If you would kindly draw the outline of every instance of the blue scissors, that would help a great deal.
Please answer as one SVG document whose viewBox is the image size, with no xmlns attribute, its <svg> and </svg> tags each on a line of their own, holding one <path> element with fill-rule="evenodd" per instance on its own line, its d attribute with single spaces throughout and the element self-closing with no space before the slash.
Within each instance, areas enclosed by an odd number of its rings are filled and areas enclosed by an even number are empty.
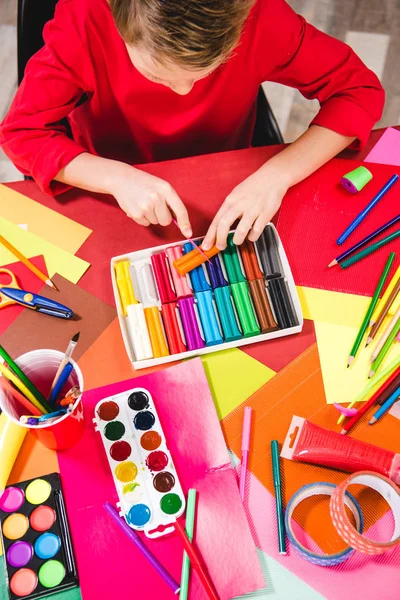
<svg viewBox="0 0 400 600">
<path fill-rule="evenodd" d="M 15 275 L 9 269 L 0 268 L 0 273 L 8 274 L 11 280 L 7 286 L 0 284 L 0 309 L 8 305 L 16 303 L 39 312 L 60 318 L 69 319 L 73 317 L 73 313 L 71 309 L 65 306 L 47 298 L 21 289 L 18 284 Z"/>
</svg>

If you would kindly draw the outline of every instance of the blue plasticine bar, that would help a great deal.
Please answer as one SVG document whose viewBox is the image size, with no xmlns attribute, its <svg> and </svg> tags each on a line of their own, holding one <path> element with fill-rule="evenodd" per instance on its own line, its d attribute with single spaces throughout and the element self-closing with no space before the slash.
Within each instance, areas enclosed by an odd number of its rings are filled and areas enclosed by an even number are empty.
<svg viewBox="0 0 400 600">
<path fill-rule="evenodd" d="M 189 272 L 189 277 L 191 282 L 192 288 L 195 293 L 210 290 L 211 288 L 209 284 L 206 279 L 203 265 L 199 265 L 199 266 Z M 189 241 L 183 245 L 183 255 L 187 254 L 193 250 L 193 246 Z"/>
<path fill-rule="evenodd" d="M 214 308 L 212 294 L 213 293 L 209 290 L 202 292 L 195 293 L 196 300 L 206 344 L 207 346 L 219 344 L 224 342 Z"/>
</svg>

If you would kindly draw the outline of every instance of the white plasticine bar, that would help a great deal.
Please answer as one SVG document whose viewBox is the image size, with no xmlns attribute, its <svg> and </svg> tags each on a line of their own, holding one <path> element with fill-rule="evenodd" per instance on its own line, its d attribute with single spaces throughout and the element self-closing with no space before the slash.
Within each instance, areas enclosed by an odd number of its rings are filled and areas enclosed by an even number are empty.
<svg viewBox="0 0 400 600">
<path fill-rule="evenodd" d="M 362 471 L 351 475 L 338 485 L 334 493 L 331 498 L 330 506 L 331 516 L 335 527 L 339 534 L 345 542 L 355 549 L 362 553 L 374 555 L 384 553 L 390 550 L 400 543 L 400 491 L 392 481 L 382 475 L 368 471 Z M 378 492 L 387 502 L 393 514 L 395 525 L 395 529 L 391 540 L 387 542 L 378 542 L 370 539 L 355 530 L 353 525 L 346 514 L 343 504 L 343 499 L 348 487 L 353 484 L 360 484 L 371 488 Z"/>
<path fill-rule="evenodd" d="M 142 303 L 145 308 L 150 307 L 155 305 L 160 306 L 161 304 L 158 295 L 150 257 L 144 259 L 131 261 L 130 266 L 130 270 L 132 282 L 137 299 Z"/>
<path fill-rule="evenodd" d="M 323 482 L 316 482 L 304 486 L 295 493 L 290 500 L 287 506 L 285 514 L 285 524 L 287 536 L 297 552 L 307 561 L 320 566 L 330 567 L 338 565 L 347 560 L 354 552 L 352 548 L 348 547 L 338 553 L 332 554 L 318 554 L 308 549 L 297 539 L 292 525 L 293 519 L 293 514 L 298 505 L 305 500 L 316 495 L 325 495 L 332 496 L 336 488 L 335 484 Z M 356 527 L 358 531 L 362 531 L 364 524 L 361 509 L 358 503 L 352 495 L 347 492 L 344 497 L 344 502 L 352 512 L 356 523 Z"/>
<path fill-rule="evenodd" d="M 161 425 L 152 397 L 149 391 L 143 388 L 135 388 L 116 395 L 105 398 L 96 404 L 94 420 L 95 428 L 100 434 L 119 499 L 120 513 L 132 529 L 144 531 L 148 538 L 157 538 L 172 533 L 174 529 L 174 521 L 185 512 L 185 499 Z M 162 442 L 153 450 L 145 450 L 139 442 L 143 434 L 150 430 L 138 430 L 133 426 L 133 419 L 136 415 L 144 410 L 152 412 L 156 419 L 151 431 L 159 433 Z M 143 526 L 134 526 L 127 517 L 132 507 L 144 503 L 151 509 L 151 519 Z M 164 469 L 155 473 L 151 472 L 145 463 L 148 457 L 153 451 L 160 451 L 166 454 L 168 458 L 168 462 Z M 153 484 L 154 477 L 160 472 L 171 472 L 176 482 L 171 490 L 164 493 L 157 491 Z M 130 482 L 121 482 L 116 476 L 115 471 L 119 464 L 131 461 L 137 466 L 137 476 Z M 177 494 L 181 500 L 182 505 L 178 512 L 168 515 L 161 510 L 160 503 L 162 498 L 169 493 Z M 131 455 L 123 461 L 115 461 L 110 454 L 110 448 L 117 441 L 127 441 L 131 447 Z M 109 440 L 105 435 L 105 427 L 112 421 L 121 421 L 126 429 L 123 436 L 117 440 Z M 136 392 L 143 392 L 148 396 L 149 404 L 144 409 L 136 411 L 130 408 L 128 404 L 129 397 Z M 100 418 L 99 409 L 105 402 L 114 402 L 119 407 L 119 413 L 114 418 L 107 421 Z M 130 483 L 139 485 L 125 493 L 123 491 Z M 162 530 L 153 531 L 161 526 Z"/>
<path fill-rule="evenodd" d="M 130 340 L 131 340 L 136 360 L 142 360 L 152 358 L 153 354 L 148 330 L 144 313 L 144 308 L 142 303 L 130 305 L 126 306 L 127 314 L 127 324 Z"/>
<path fill-rule="evenodd" d="M 293 304 L 298 325 L 284 329 L 278 329 L 271 332 L 220 344 L 213 346 L 206 346 L 200 349 L 189 350 L 178 354 L 172 354 L 162 357 L 137 360 L 134 354 L 125 317 L 121 313 L 118 298 L 116 302 L 121 331 L 127 353 L 135 369 L 140 369 L 206 354 L 213 352 L 234 348 L 298 333 L 303 329 L 303 318 L 300 304 L 296 288 L 287 258 L 281 241 L 272 223 L 266 226 L 273 228 L 276 243 L 276 247 L 282 267 L 283 275 L 287 281 L 289 293 Z M 115 297 L 117 298 L 118 291 L 115 278 L 114 267 L 115 263 L 124 260 L 130 260 L 132 279 L 137 296 L 143 301 L 144 307 L 156 305 L 160 307 L 160 302 L 158 298 L 156 302 L 151 297 L 151 303 L 145 288 L 145 283 L 141 281 L 140 266 L 150 263 L 152 255 L 163 251 L 170 247 L 184 244 L 188 240 L 184 240 L 142 250 L 111 258 L 111 278 Z M 222 269 L 224 270 L 223 260 L 221 260 Z M 143 292 L 144 302 L 141 296 Z M 196 238 L 200 240 L 204 238 Z"/>
</svg>

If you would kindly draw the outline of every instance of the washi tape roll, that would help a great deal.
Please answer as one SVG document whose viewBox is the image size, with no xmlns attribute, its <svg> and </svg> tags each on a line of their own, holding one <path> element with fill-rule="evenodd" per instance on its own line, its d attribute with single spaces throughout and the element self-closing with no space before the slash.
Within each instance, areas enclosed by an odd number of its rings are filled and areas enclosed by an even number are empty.
<svg viewBox="0 0 400 600">
<path fill-rule="evenodd" d="M 355 194 L 362 190 L 373 177 L 372 173 L 364 166 L 359 166 L 359 167 L 348 173 L 343 176 L 341 180 L 341 184 L 345 189 L 351 193 Z"/>
<path fill-rule="evenodd" d="M 379 474 L 368 471 L 362 471 L 351 475 L 336 487 L 331 497 L 330 506 L 331 516 L 335 527 L 338 533 L 341 537 L 348 545 L 362 553 L 375 555 L 384 553 L 392 549 L 400 543 L 400 492 L 397 486 L 389 479 Z M 389 542 L 378 542 L 370 539 L 354 528 L 345 511 L 344 504 L 345 494 L 348 494 L 347 489 L 351 484 L 359 484 L 369 487 L 379 493 L 387 502 L 393 514 L 395 525 L 395 529 L 392 538 Z"/>
<path fill-rule="evenodd" d="M 333 554 L 320 554 L 313 552 L 307 548 L 297 539 L 293 529 L 293 515 L 294 511 L 299 504 L 305 500 L 313 496 L 322 495 L 332 496 L 336 489 L 335 484 L 324 482 L 319 482 L 306 485 L 299 489 L 291 498 L 287 506 L 285 516 L 285 524 L 287 536 L 295 549 L 303 558 L 310 562 L 319 566 L 329 567 L 341 564 L 349 558 L 354 552 L 351 546 L 337 553 Z M 346 491 L 342 501 L 351 511 L 354 517 L 356 524 L 356 530 L 362 533 L 364 525 L 363 517 L 360 506 L 354 497 Z"/>
</svg>

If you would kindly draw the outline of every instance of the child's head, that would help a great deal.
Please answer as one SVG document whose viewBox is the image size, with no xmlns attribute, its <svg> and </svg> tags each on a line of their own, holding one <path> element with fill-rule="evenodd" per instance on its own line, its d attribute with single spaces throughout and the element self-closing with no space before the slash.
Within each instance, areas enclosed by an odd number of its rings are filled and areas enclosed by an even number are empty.
<svg viewBox="0 0 400 600">
<path fill-rule="evenodd" d="M 244 24 L 254 0 L 109 0 L 112 13 L 119 31 L 126 45 L 133 64 L 144 76 L 151 80 L 169 87 L 179 94 L 188 94 L 196 81 L 205 77 L 227 59 L 237 44 Z"/>
</svg>

